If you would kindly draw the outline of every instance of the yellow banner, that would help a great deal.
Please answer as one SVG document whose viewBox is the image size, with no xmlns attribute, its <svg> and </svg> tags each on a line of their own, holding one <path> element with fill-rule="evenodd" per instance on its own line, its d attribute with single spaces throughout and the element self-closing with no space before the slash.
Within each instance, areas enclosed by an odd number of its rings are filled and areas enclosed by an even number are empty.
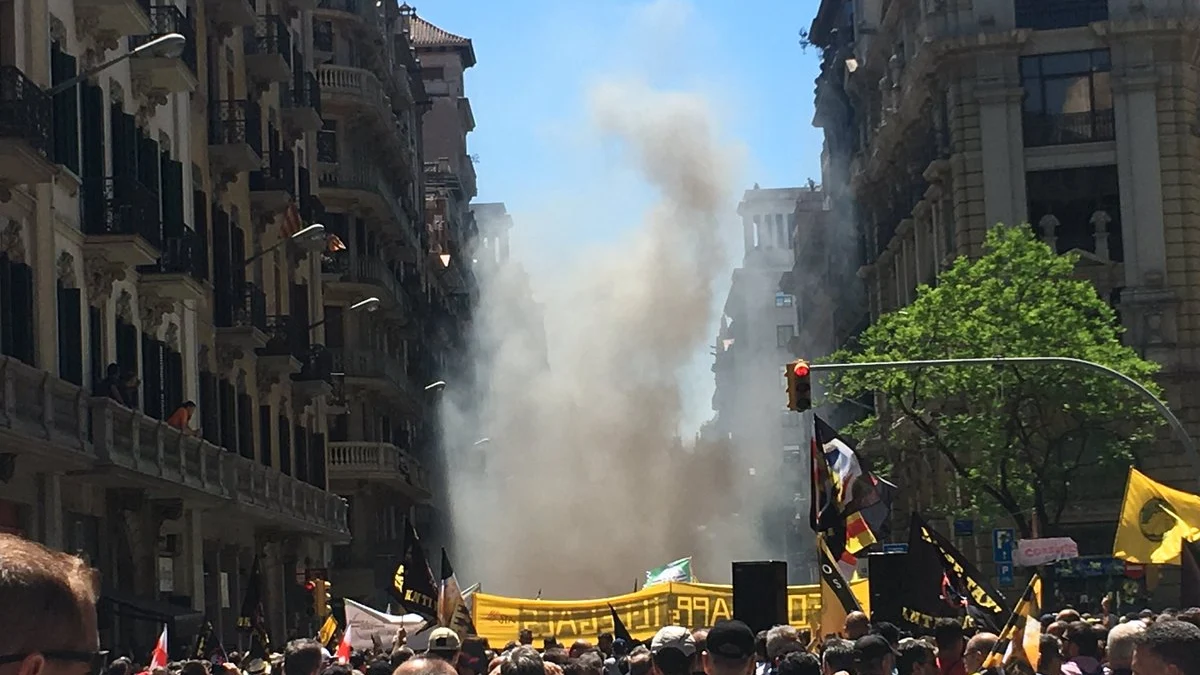
<svg viewBox="0 0 1200 675">
<path fill-rule="evenodd" d="M 712 626 L 718 620 L 732 618 L 732 587 L 727 585 L 672 582 L 652 586 L 633 593 L 609 598 L 574 601 L 554 601 L 513 598 L 477 593 L 474 599 L 474 620 L 479 635 L 486 638 L 494 648 L 516 639 L 520 630 L 529 629 L 536 639 L 556 638 L 565 645 L 578 638 L 593 640 L 600 632 L 613 632 L 614 626 L 609 605 L 615 609 L 634 639 L 648 640 L 664 625 L 679 625 L 695 628 Z M 806 629 L 819 618 L 821 597 L 819 585 L 789 586 L 788 593 L 789 624 Z M 869 612 L 868 581 L 851 582 L 851 588 L 865 611 Z"/>
</svg>

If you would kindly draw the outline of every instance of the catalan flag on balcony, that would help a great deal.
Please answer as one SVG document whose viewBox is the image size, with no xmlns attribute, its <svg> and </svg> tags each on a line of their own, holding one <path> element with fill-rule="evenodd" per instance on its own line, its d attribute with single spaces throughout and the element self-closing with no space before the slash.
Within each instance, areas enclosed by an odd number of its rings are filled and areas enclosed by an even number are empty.
<svg viewBox="0 0 1200 675">
<path fill-rule="evenodd" d="M 290 200 L 285 210 L 280 232 L 282 238 L 288 238 L 300 231 L 303 227 L 303 222 L 297 205 L 295 200 Z"/>
<path fill-rule="evenodd" d="M 347 246 L 339 236 L 331 233 L 327 238 L 327 253 L 335 253 L 346 250 Z"/>
</svg>

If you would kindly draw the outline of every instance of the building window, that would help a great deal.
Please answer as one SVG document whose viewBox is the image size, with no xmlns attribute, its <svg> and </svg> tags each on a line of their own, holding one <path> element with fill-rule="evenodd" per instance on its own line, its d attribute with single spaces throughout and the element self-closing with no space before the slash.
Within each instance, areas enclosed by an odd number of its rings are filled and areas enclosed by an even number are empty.
<svg viewBox="0 0 1200 675">
<path fill-rule="evenodd" d="M 1021 59 L 1022 84 L 1025 92 L 1023 120 L 1025 146 L 1032 147 L 1114 140 L 1115 135 L 1112 93 L 1110 79 L 1111 64 L 1109 50 L 1094 50 L 1025 57 Z"/>
<path fill-rule="evenodd" d="M 338 159 L 337 136 L 337 124 L 336 120 L 325 120 L 317 138 L 317 148 L 318 162 L 329 163 L 336 163 Z"/>
<path fill-rule="evenodd" d="M 1038 30 L 1049 30 L 1087 26 L 1093 22 L 1109 20 L 1108 0 L 1015 0 L 1015 11 L 1016 27 Z"/>
<path fill-rule="evenodd" d="M 795 335 L 795 327 L 792 325 L 777 325 L 777 347 L 784 348 L 788 347 L 791 340 Z"/>
<path fill-rule="evenodd" d="M 439 81 L 445 79 L 444 68 L 442 67 L 424 67 L 421 71 L 422 79 L 426 81 L 432 81 L 430 80 Z"/>
<path fill-rule="evenodd" d="M 777 292 L 775 296 L 775 306 L 780 308 L 794 307 L 795 298 L 793 295 L 781 292 Z"/>
<path fill-rule="evenodd" d="M 1123 244 L 1118 174 L 1116 166 L 1101 166 L 1048 171 L 1029 172 L 1026 179 L 1030 222 L 1043 240 L 1053 244 L 1057 253 L 1064 253 L 1076 249 L 1092 253 L 1103 259 L 1123 262 Z M 1098 232 L 1108 236 L 1097 237 Z"/>
</svg>

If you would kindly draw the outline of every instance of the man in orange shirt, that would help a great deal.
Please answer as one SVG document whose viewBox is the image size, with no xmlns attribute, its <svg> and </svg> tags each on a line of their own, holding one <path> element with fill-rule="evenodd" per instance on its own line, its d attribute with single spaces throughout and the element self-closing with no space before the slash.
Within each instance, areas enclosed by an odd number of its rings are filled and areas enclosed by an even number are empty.
<svg viewBox="0 0 1200 675">
<path fill-rule="evenodd" d="M 197 433 L 190 426 L 190 422 L 196 408 L 196 404 L 189 400 L 181 404 L 172 414 L 167 420 L 167 424 L 188 434 L 193 434 Z"/>
</svg>

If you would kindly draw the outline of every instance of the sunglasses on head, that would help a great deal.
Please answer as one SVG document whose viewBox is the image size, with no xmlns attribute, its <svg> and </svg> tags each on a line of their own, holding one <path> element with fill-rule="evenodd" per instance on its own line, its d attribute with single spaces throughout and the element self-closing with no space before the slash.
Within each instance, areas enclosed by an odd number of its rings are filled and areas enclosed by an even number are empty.
<svg viewBox="0 0 1200 675">
<path fill-rule="evenodd" d="M 38 652 L 28 652 L 20 654 L 4 655 L 0 656 L 0 665 L 18 663 L 34 654 L 41 654 L 45 659 L 50 660 L 89 664 L 89 675 L 99 675 L 104 669 L 108 662 L 108 651 L 93 652 L 66 650 L 47 650 Z"/>
</svg>

